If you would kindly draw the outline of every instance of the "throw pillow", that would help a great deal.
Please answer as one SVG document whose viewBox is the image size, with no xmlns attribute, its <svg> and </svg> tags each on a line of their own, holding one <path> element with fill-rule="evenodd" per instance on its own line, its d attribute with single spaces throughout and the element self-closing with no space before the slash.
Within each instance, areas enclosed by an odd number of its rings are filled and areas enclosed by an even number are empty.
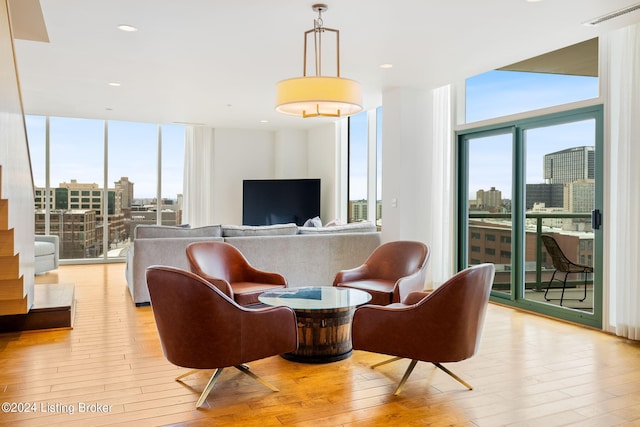
<svg viewBox="0 0 640 427">
<path fill-rule="evenodd" d="M 308 219 L 303 225 L 303 227 L 322 227 L 322 222 L 319 216 L 316 216 L 316 217 Z"/>
</svg>

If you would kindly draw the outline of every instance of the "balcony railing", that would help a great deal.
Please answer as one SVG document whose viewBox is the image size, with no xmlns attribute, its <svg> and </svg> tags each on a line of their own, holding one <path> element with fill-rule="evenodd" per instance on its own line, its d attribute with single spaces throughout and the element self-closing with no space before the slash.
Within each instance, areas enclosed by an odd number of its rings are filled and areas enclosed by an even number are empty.
<svg viewBox="0 0 640 427">
<path fill-rule="evenodd" d="M 558 241 L 563 251 L 571 261 L 581 264 L 593 265 L 593 235 L 589 213 L 539 212 L 527 212 L 525 216 L 524 266 L 525 290 L 540 291 L 545 289 L 555 270 L 540 238 L 541 234 L 552 234 Z M 496 266 L 496 277 L 493 289 L 497 291 L 508 292 L 511 287 L 512 252 L 510 248 L 512 243 L 511 213 L 469 212 L 468 256 L 471 265 L 480 258 L 481 262 L 493 262 Z M 568 288 L 584 285 L 584 276 L 570 275 L 567 284 Z M 588 284 L 593 285 L 593 277 L 588 277 Z M 506 259 L 505 254 L 510 255 Z"/>
</svg>

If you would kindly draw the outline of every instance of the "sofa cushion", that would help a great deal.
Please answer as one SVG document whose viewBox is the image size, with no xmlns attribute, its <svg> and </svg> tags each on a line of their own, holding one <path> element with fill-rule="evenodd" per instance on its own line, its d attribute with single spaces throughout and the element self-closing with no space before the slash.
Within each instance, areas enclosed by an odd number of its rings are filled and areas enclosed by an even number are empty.
<svg viewBox="0 0 640 427">
<path fill-rule="evenodd" d="M 222 237 L 234 237 L 257 236 L 284 235 L 294 235 L 298 233 L 298 226 L 294 223 L 289 223 L 287 224 L 277 224 L 266 226 L 250 226 L 242 225 L 244 226 L 232 225 L 222 225 Z"/>
<path fill-rule="evenodd" d="M 343 225 L 338 225 L 326 227 L 299 227 L 299 234 L 318 234 L 341 233 L 369 232 L 373 232 L 377 231 L 375 224 L 371 222 L 356 222 Z"/>
<path fill-rule="evenodd" d="M 220 225 L 215 225 L 192 228 L 188 228 L 177 226 L 170 226 L 148 225 L 142 224 L 137 226 L 134 231 L 134 238 L 172 238 L 176 237 L 180 238 L 203 237 L 222 237 L 222 230 Z"/>
</svg>

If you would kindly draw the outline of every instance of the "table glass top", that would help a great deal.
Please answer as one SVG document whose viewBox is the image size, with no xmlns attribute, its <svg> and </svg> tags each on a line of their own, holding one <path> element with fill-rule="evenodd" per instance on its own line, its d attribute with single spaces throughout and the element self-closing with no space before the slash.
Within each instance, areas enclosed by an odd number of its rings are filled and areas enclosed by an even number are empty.
<svg viewBox="0 0 640 427">
<path fill-rule="evenodd" d="M 311 310 L 333 309 L 342 308 L 355 307 L 366 303 L 372 298 L 369 293 L 359 290 L 347 288 L 339 288 L 331 286 L 322 286 L 320 287 L 303 287 L 279 289 L 263 293 L 259 297 L 259 301 L 265 304 L 273 306 L 287 306 L 294 309 Z"/>
</svg>

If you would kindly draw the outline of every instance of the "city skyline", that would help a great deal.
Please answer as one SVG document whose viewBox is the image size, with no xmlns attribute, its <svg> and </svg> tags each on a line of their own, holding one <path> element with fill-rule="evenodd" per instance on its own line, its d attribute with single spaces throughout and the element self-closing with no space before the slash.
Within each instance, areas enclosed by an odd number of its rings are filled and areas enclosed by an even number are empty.
<svg viewBox="0 0 640 427">
<path fill-rule="evenodd" d="M 73 179 L 83 183 L 94 183 L 103 188 L 104 120 L 50 117 L 51 167 L 49 185 L 53 188 L 64 182 L 69 182 Z M 122 177 L 128 177 L 135 185 L 134 197 L 141 199 L 156 198 L 157 186 L 156 167 L 157 163 L 158 125 L 134 122 L 108 121 L 109 158 L 109 172 L 108 187 L 113 188 L 114 183 Z M 162 197 L 174 199 L 183 192 L 184 144 L 185 127 L 181 125 L 162 124 Z M 46 118 L 42 116 L 29 116 L 25 116 L 35 187 L 45 187 L 45 165 Z"/>
</svg>

